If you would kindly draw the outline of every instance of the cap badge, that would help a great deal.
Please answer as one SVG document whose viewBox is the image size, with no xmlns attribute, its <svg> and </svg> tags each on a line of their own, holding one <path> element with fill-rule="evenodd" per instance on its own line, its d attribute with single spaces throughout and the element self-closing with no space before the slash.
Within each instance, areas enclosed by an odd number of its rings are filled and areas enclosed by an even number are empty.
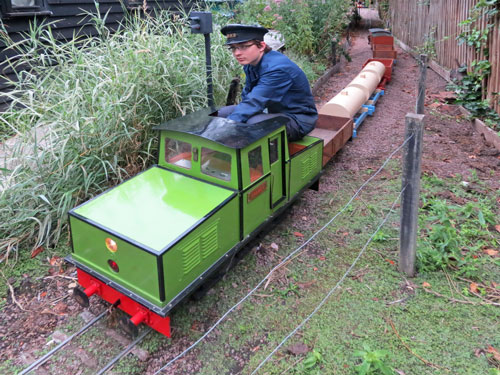
<svg viewBox="0 0 500 375">
<path fill-rule="evenodd" d="M 225 36 L 228 38 L 233 38 L 237 37 L 237 34 L 235 33 L 229 33 Z"/>
</svg>

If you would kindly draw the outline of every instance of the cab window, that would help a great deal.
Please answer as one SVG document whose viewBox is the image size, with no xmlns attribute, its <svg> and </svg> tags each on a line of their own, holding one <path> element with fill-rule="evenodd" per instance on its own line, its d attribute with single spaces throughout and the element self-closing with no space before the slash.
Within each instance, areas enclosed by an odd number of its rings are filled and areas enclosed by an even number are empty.
<svg viewBox="0 0 500 375">
<path fill-rule="evenodd" d="M 192 147 L 189 143 L 173 139 L 167 138 L 165 140 L 165 161 L 170 164 L 171 164 L 187 169 L 191 169 L 191 161 Z"/>
<path fill-rule="evenodd" d="M 32 7 L 36 5 L 35 0 L 11 0 L 11 3 L 13 8 L 22 7 Z"/>
<path fill-rule="evenodd" d="M 278 139 L 276 138 L 269 140 L 269 150 L 270 164 L 271 164 L 275 163 L 278 159 Z"/>
<path fill-rule="evenodd" d="M 253 182 L 260 178 L 263 174 L 262 155 L 261 146 L 259 146 L 251 150 L 248 154 L 249 169 L 250 177 L 250 181 Z"/>
<path fill-rule="evenodd" d="M 202 147 L 201 152 L 201 173 L 226 181 L 231 181 L 231 155 L 226 153 L 214 150 L 208 148 Z"/>
</svg>

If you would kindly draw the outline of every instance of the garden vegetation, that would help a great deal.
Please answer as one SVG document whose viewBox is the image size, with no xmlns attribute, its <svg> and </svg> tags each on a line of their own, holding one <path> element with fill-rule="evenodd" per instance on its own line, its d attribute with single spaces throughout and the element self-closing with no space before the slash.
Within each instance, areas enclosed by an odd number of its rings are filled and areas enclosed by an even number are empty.
<svg viewBox="0 0 500 375">
<path fill-rule="evenodd" d="M 144 169 L 153 162 L 156 138 L 152 126 L 206 106 L 206 80 L 203 37 L 189 33 L 187 15 L 174 15 L 165 11 L 150 17 L 130 16 L 116 33 L 105 27 L 105 18 L 93 15 L 92 19 L 100 35 L 95 38 L 80 38 L 64 43 L 59 43 L 53 35 L 51 23 L 35 25 L 20 43 L 6 39 L 7 33 L 2 33 L 4 42 L 18 54 L 10 64 L 24 67 L 12 83 L 15 89 L 9 94 L 13 104 L 0 116 L 0 139 L 2 143 L 0 173 L 0 262 L 5 261 L 22 243 L 33 248 L 56 246 L 61 238 L 66 239 L 66 214 L 69 209 Z M 303 1 L 299 0 L 275 0 L 269 3 L 259 0 L 245 2 L 236 12 L 235 19 L 216 19 L 215 24 L 234 22 L 258 23 L 279 30 L 286 41 L 287 53 L 303 68 L 311 82 L 324 71 L 324 61 L 330 50 L 331 36 L 339 34 L 348 23 L 347 10 L 350 0 Z M 215 103 L 222 105 L 231 79 L 242 74 L 242 70 L 223 45 L 225 40 L 216 27 L 212 35 L 212 54 Z"/>
<path fill-rule="evenodd" d="M 207 105 L 204 41 L 202 37 L 190 33 L 186 16 L 174 16 L 166 12 L 161 12 L 152 17 L 131 16 L 116 33 L 111 33 L 104 24 L 104 19 L 94 15 L 93 19 L 100 37 L 59 43 L 55 38 L 50 24 L 34 26 L 23 42 L 5 41 L 19 54 L 13 64 L 27 67 L 12 84 L 16 87 L 10 94 L 13 103 L 0 117 L 0 135 L 4 141 L 9 137 L 15 136 L 2 144 L 0 173 L 0 258 L 2 263 L 22 245 L 28 245 L 34 248 L 55 246 L 61 238 L 67 239 L 67 210 L 143 169 L 154 161 L 155 137 L 153 126 Z M 230 81 L 241 69 L 223 45 L 223 36 L 216 31 L 212 34 L 213 74 L 215 100 L 218 104 L 224 99 Z"/>
</svg>

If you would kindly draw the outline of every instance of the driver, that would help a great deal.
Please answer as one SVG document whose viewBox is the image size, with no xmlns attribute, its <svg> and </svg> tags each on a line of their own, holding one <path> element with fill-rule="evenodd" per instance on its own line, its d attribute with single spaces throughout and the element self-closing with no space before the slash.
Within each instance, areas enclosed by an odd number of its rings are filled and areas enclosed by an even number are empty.
<svg viewBox="0 0 500 375">
<path fill-rule="evenodd" d="M 231 24 L 222 28 L 221 32 L 228 38 L 226 44 L 236 59 L 244 68 L 246 79 L 241 102 L 237 105 L 223 107 L 219 110 L 218 115 L 239 122 L 253 124 L 273 117 L 284 116 L 289 120 L 286 126 L 287 136 L 290 141 L 298 140 L 311 131 L 315 126 L 318 116 L 314 101 L 306 75 L 297 65 L 284 55 L 271 49 L 263 40 L 268 31 L 265 27 L 236 24 Z"/>
</svg>

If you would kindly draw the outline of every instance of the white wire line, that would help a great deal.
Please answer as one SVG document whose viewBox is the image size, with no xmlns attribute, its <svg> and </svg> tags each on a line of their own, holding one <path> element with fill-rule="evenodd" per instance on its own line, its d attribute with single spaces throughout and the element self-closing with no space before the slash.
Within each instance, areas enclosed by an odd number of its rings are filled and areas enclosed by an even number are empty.
<svg viewBox="0 0 500 375">
<path fill-rule="evenodd" d="M 387 157 L 382 165 L 370 178 L 366 180 L 350 199 L 338 213 L 316 232 L 306 241 L 286 257 L 278 264 L 246 295 L 242 298 L 225 313 L 196 341 L 182 352 L 168 362 L 162 367 L 154 373 L 154 375 L 158 374 L 189 352 L 208 336 L 227 316 L 251 296 L 272 274 L 272 273 L 278 269 L 292 257 L 309 243 L 319 234 L 324 230 L 343 212 L 344 212 L 365 186 L 378 175 L 397 152 L 406 145 L 413 136 L 411 135 Z"/>
<path fill-rule="evenodd" d="M 407 187 L 408 183 L 401 191 L 398 196 L 394 201 L 389 211 L 389 212 L 379 225 L 375 231 L 370 237 L 361 250 L 358 255 L 339 281 L 337 283 L 326 295 L 323 299 L 313 311 L 291 332 L 282 340 L 280 344 L 276 346 L 273 350 L 258 366 L 251 374 L 252 375 L 256 374 L 261 367 L 272 357 L 277 350 L 283 346 L 283 344 L 308 322 L 319 310 L 326 302 L 328 299 L 342 283 L 354 267 L 366 249 L 380 229 L 387 221 L 391 215 L 394 207 Z"/>
</svg>

